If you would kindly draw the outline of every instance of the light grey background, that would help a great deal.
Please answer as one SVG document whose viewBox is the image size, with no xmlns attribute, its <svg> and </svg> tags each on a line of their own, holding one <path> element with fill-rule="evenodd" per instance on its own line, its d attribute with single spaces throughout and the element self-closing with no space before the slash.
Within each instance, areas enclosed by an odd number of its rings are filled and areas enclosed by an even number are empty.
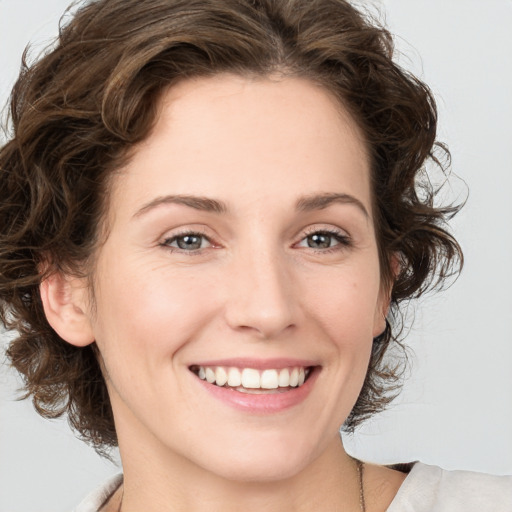
<svg viewBox="0 0 512 512">
<path fill-rule="evenodd" d="M 441 295 L 423 300 L 416 309 L 416 320 L 408 338 L 411 350 L 410 375 L 401 397 L 390 410 L 369 422 L 352 438 L 345 438 L 347 449 L 364 459 L 381 462 L 420 460 L 449 468 L 460 468 L 499 473 L 512 473 L 512 293 L 512 128 L 512 75 L 510 55 L 512 51 L 512 0 L 374 0 L 374 4 L 381 6 L 392 31 L 398 34 L 397 44 L 402 53 L 401 63 L 427 81 L 437 97 L 440 114 L 440 137 L 449 144 L 453 157 L 453 170 L 469 185 L 470 195 L 467 206 L 454 223 L 455 232 L 465 250 L 466 264 L 462 277 L 451 289 Z M 119 471 L 118 467 L 102 460 L 89 448 L 73 438 L 65 421 L 44 421 L 37 416 L 29 403 L 14 401 L 17 378 L 4 366 L 0 366 L 0 512 L 70 511 L 81 497 L 108 475 Z M 17 73 L 21 53 L 28 40 L 41 45 L 56 33 L 57 21 L 69 0 L 0 0 L 0 102 L 4 103 Z M 454 193 L 462 190 L 461 183 L 453 180 Z"/>
</svg>

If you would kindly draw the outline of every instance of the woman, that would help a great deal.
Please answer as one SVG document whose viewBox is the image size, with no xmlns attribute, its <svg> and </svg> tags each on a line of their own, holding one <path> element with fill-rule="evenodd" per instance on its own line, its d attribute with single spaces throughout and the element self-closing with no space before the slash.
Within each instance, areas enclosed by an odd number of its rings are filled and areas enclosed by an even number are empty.
<svg viewBox="0 0 512 512">
<path fill-rule="evenodd" d="M 105 0 L 86 4 L 62 31 L 58 47 L 21 75 L 13 93 L 12 112 L 14 136 L 0 152 L 2 175 L 1 217 L 2 321 L 20 333 L 9 348 L 9 358 L 22 375 L 40 413 L 50 417 L 67 411 L 76 431 L 100 451 L 119 444 L 124 473 L 87 499 L 77 510 L 382 510 L 508 510 L 511 502 L 510 479 L 446 472 L 418 463 L 407 473 L 354 460 L 346 454 L 337 434 L 341 424 L 348 430 L 384 407 L 396 391 L 398 372 L 382 357 L 398 333 L 398 304 L 440 284 L 456 270 L 461 254 L 458 244 L 446 230 L 445 221 L 457 208 L 433 206 L 434 193 L 423 174 L 423 164 L 435 156 L 436 110 L 428 88 L 393 64 L 391 37 L 343 1 L 235 1 Z"/>
</svg>

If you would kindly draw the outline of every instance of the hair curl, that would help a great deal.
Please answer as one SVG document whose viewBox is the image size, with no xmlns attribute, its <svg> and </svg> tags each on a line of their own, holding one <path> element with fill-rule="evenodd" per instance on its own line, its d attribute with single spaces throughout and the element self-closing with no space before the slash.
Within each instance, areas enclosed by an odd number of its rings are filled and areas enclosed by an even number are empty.
<svg viewBox="0 0 512 512">
<path fill-rule="evenodd" d="M 424 167 L 429 160 L 444 168 L 434 151 L 448 151 L 436 142 L 437 113 L 433 97 L 427 86 L 393 62 L 393 42 L 388 30 L 344 0 L 97 0 L 84 4 L 62 28 L 55 46 L 30 66 L 24 54 L 22 70 L 12 92 L 10 107 L 12 134 L 0 151 L 0 319 L 6 327 L 19 333 L 7 349 L 11 363 L 24 377 L 26 396 L 32 396 L 37 412 L 51 418 L 66 412 L 73 428 L 99 451 L 118 443 L 109 399 L 94 345 L 79 349 L 67 343 L 54 332 L 45 318 L 39 293 L 40 282 L 55 270 L 78 273 L 90 259 L 99 243 L 99 230 L 108 202 L 108 179 L 127 157 L 129 149 L 147 137 L 153 125 L 160 93 L 179 80 L 224 72 L 262 77 L 275 73 L 312 79 L 334 94 L 362 128 L 370 155 L 376 230 L 383 282 L 392 286 L 392 323 L 399 304 L 445 282 L 462 264 L 461 248 L 445 228 L 446 220 L 457 211 L 457 207 L 438 207 L 434 203 L 437 191 L 430 183 Z M 389 322 L 385 331 L 375 342 L 367 376 L 360 396 L 345 426 L 348 430 L 384 407 L 398 388 L 398 369 L 382 360 L 389 343 L 396 337 Z M 394 276 L 391 258 L 399 259 L 400 272 Z"/>
</svg>

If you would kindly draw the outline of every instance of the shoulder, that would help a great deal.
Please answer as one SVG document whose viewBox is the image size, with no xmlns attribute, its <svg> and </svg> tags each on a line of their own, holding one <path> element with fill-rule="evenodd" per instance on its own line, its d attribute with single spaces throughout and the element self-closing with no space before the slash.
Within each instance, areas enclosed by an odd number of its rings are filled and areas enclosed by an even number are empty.
<svg viewBox="0 0 512 512">
<path fill-rule="evenodd" d="M 123 474 L 117 474 L 107 480 L 98 488 L 92 492 L 75 508 L 73 512 L 99 512 L 101 508 L 105 505 L 122 483 L 123 479 Z"/>
<path fill-rule="evenodd" d="M 403 483 L 390 506 L 386 512 L 426 512 L 430 511 L 443 512 L 510 512 L 512 508 L 512 476 L 497 476 L 468 471 L 450 471 L 434 466 L 419 463 L 415 463 Z"/>
</svg>

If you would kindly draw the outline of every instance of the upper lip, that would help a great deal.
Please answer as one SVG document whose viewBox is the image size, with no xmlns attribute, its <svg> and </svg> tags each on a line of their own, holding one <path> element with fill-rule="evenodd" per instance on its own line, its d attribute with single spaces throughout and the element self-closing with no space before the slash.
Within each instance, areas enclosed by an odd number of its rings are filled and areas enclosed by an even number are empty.
<svg viewBox="0 0 512 512">
<path fill-rule="evenodd" d="M 259 370 L 272 369 L 280 369 L 294 367 L 307 367 L 318 366 L 318 362 L 311 360 L 292 358 L 273 358 L 269 359 L 247 358 L 229 358 L 225 359 L 219 359 L 195 362 L 188 367 L 225 367 L 250 368 Z"/>
</svg>

